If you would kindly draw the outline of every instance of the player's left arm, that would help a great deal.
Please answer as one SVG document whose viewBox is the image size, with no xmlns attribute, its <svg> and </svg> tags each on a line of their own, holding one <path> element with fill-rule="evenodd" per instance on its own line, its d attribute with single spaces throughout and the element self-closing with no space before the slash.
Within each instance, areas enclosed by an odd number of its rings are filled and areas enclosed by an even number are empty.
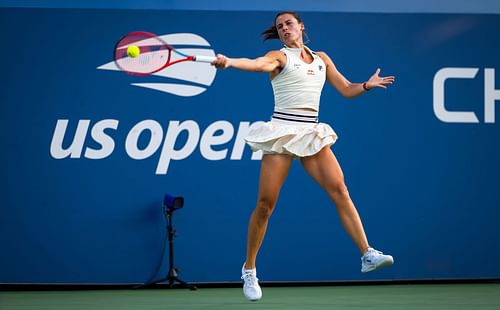
<svg viewBox="0 0 500 310">
<path fill-rule="evenodd" d="M 326 66 L 326 78 L 329 83 L 343 96 L 349 98 L 355 97 L 367 91 L 377 87 L 381 88 L 385 88 L 394 82 L 395 78 L 394 76 L 383 77 L 379 77 L 380 69 L 377 69 L 375 73 L 371 76 L 369 80 L 363 83 L 352 83 L 339 72 L 330 57 L 326 53 L 322 52 L 317 52 L 318 56 L 325 62 Z"/>
</svg>

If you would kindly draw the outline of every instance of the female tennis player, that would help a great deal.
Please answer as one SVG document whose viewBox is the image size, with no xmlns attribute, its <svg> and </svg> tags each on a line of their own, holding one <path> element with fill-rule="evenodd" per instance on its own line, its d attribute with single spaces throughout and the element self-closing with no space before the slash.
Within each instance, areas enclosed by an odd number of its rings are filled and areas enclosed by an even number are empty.
<svg viewBox="0 0 500 310">
<path fill-rule="evenodd" d="M 278 13 L 275 18 L 274 25 L 262 33 L 264 39 L 279 39 L 284 45 L 283 49 L 271 51 L 263 56 L 255 59 L 241 58 L 229 58 L 220 54 L 212 64 L 220 69 L 233 68 L 248 71 L 269 72 L 274 94 L 275 106 L 271 121 L 251 131 L 245 140 L 254 151 L 262 150 L 264 154 L 262 158 L 257 205 L 249 220 L 246 260 L 242 268 L 243 290 L 246 298 L 253 301 L 261 299 L 262 292 L 258 282 L 256 268 L 256 257 L 263 240 L 269 220 L 293 159 L 298 159 L 307 172 L 326 192 L 334 204 L 344 228 L 353 240 L 361 253 L 362 266 L 361 272 L 369 272 L 393 264 L 393 257 L 373 249 L 368 243 L 361 220 L 348 192 L 340 165 L 330 147 L 337 140 L 337 135 L 328 124 L 318 123 L 318 116 L 321 92 L 326 79 L 343 97 L 353 98 L 375 88 L 385 88 L 394 82 L 395 76 L 379 77 L 380 68 L 364 83 L 351 83 L 338 71 L 330 57 L 325 52 L 313 52 L 303 43 L 304 25 L 298 13 L 286 11 Z"/>
</svg>

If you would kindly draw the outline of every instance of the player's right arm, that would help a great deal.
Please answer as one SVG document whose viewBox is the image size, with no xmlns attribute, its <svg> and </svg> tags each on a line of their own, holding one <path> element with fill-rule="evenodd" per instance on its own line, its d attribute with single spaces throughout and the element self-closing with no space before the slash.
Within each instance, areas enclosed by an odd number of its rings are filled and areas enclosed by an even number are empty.
<svg viewBox="0 0 500 310">
<path fill-rule="evenodd" d="M 284 53 L 280 51 L 270 51 L 266 55 L 254 59 L 244 58 L 230 58 L 225 56 L 221 54 L 218 54 L 216 60 L 211 64 L 220 69 L 225 69 L 230 67 L 246 71 L 259 72 L 271 72 L 282 69 L 286 63 L 286 57 Z"/>
</svg>

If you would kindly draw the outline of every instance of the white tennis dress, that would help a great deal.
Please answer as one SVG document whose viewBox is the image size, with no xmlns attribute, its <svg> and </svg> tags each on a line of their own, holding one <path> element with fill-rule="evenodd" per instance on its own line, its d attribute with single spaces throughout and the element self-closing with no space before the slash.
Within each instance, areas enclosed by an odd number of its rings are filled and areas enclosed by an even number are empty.
<svg viewBox="0 0 500 310">
<path fill-rule="evenodd" d="M 314 155 L 326 146 L 332 145 L 337 140 L 337 135 L 328 124 L 318 122 L 318 116 L 321 92 L 326 79 L 326 65 L 320 57 L 305 47 L 313 56 L 313 62 L 309 64 L 305 63 L 300 57 L 300 49 L 284 47 L 280 50 L 287 55 L 287 63 L 283 69 L 271 82 L 274 94 L 275 108 L 271 120 L 250 131 L 245 140 L 253 151 L 261 150 L 266 154 L 289 154 L 296 158 Z"/>
</svg>

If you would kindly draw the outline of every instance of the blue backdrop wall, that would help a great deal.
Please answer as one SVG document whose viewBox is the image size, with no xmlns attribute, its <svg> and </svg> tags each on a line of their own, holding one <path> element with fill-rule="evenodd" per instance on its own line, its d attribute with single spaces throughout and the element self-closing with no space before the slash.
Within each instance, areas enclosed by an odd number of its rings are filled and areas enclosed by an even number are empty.
<svg viewBox="0 0 500 310">
<path fill-rule="evenodd" d="M 268 120 L 273 109 L 272 92 L 267 75 L 233 70 L 217 71 L 204 63 L 173 67 L 156 76 L 136 77 L 113 70 L 112 58 L 115 41 L 129 31 L 144 30 L 167 36 L 179 47 L 210 53 L 223 53 L 231 57 L 256 57 L 281 46 L 276 42 L 262 42 L 259 33 L 272 23 L 275 12 L 251 11 L 116 10 L 17 8 L 0 8 L 0 40 L 3 50 L 0 116 L 2 150 L 0 160 L 2 180 L 0 214 L 0 283 L 142 283 L 166 275 L 165 220 L 161 205 L 164 192 L 185 196 L 185 207 L 175 213 L 176 241 L 176 260 L 184 280 L 198 282 L 239 281 L 239 271 L 244 260 L 247 220 L 255 205 L 260 160 L 242 143 L 246 130 L 256 122 Z M 331 86 L 323 90 L 320 119 L 332 125 L 340 137 L 333 149 L 342 165 L 352 197 L 362 217 L 371 244 L 395 256 L 395 267 L 373 274 L 361 275 L 358 252 L 340 225 L 333 205 L 296 162 L 293 166 L 278 203 L 258 261 L 260 275 L 263 281 L 332 281 L 355 280 L 500 278 L 500 267 L 490 258 L 500 255 L 497 244 L 500 195 L 498 179 L 500 175 L 500 129 L 495 108 L 500 98 L 500 85 L 498 81 L 500 20 L 497 14 L 437 14 L 306 12 L 302 13 L 313 49 L 327 51 L 343 74 L 353 82 L 365 81 L 380 66 L 383 75 L 396 74 L 397 82 L 387 90 L 375 90 L 353 100 L 341 98 Z"/>
</svg>

